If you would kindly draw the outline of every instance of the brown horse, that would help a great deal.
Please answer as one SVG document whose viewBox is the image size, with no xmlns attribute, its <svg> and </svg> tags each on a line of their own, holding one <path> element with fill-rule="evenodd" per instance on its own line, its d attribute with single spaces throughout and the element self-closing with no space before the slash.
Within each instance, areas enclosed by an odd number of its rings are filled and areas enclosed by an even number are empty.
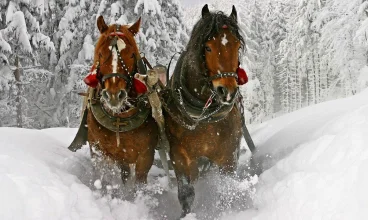
<svg viewBox="0 0 368 220">
<path fill-rule="evenodd" d="M 207 4 L 202 8 L 202 17 L 194 27 L 186 51 L 182 53 L 175 68 L 174 74 L 170 80 L 169 87 L 162 95 L 164 101 L 166 126 L 171 149 L 170 154 L 178 183 L 178 196 L 182 209 L 182 217 L 190 212 L 195 194 L 193 185 L 198 177 L 198 160 L 204 157 L 218 165 L 222 174 L 231 175 L 236 171 L 242 131 L 241 116 L 239 108 L 234 104 L 238 94 L 237 74 L 239 49 L 243 44 L 243 39 L 239 33 L 237 22 L 237 13 L 234 5 L 230 16 L 226 16 L 222 12 L 210 13 Z"/>
<path fill-rule="evenodd" d="M 154 151 L 158 141 L 158 130 L 157 125 L 152 117 L 146 96 L 139 94 L 134 76 L 138 72 L 142 72 L 142 63 L 137 45 L 133 36 L 138 32 L 140 25 L 140 19 L 131 26 L 117 25 L 116 24 L 107 26 L 102 16 L 97 19 L 97 25 L 101 34 L 95 48 L 93 74 L 84 80 L 90 85 L 97 87 L 93 89 L 90 87 L 89 92 L 88 103 L 85 115 L 88 129 L 88 141 L 90 145 L 92 158 L 100 157 L 111 160 L 118 165 L 121 169 L 123 184 L 129 178 L 131 165 L 135 165 L 135 175 L 137 184 L 147 183 L 147 175 L 153 163 L 154 157 Z M 82 143 L 80 140 L 77 144 L 74 143 L 68 148 L 74 151 L 78 149 L 78 143 Z M 82 125 L 80 129 L 84 129 Z"/>
</svg>

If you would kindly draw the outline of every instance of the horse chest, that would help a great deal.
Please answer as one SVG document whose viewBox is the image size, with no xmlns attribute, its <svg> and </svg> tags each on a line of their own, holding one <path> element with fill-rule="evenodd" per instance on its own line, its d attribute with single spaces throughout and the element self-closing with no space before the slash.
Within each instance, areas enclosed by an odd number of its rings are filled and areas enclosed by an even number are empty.
<svg viewBox="0 0 368 220">
<path fill-rule="evenodd" d="M 221 121 L 216 123 L 206 123 L 200 124 L 193 130 L 189 130 L 181 126 L 171 119 L 167 120 L 171 141 L 170 143 L 172 148 L 177 149 L 183 148 L 191 158 L 195 158 L 203 156 L 216 160 L 226 157 L 234 152 L 240 146 L 241 130 L 241 126 L 238 113 L 234 110 L 228 117 Z"/>
<path fill-rule="evenodd" d="M 96 147 L 106 155 L 117 161 L 122 161 L 128 163 L 135 163 L 140 153 L 148 151 L 152 151 L 153 152 L 157 142 L 157 134 L 154 122 L 149 121 L 139 129 L 127 132 L 122 132 L 119 134 L 120 142 L 119 147 L 117 144 L 116 133 L 109 130 L 103 127 L 93 118 L 92 114 L 89 114 L 87 119 L 88 127 L 88 140 L 91 145 L 96 145 Z"/>
</svg>

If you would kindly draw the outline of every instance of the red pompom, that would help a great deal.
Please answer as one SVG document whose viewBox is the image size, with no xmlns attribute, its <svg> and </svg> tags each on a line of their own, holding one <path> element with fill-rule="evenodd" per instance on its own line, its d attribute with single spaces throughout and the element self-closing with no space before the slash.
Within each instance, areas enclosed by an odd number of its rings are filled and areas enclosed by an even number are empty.
<svg viewBox="0 0 368 220">
<path fill-rule="evenodd" d="M 139 94 L 143 94 L 147 92 L 147 88 L 145 84 L 139 80 L 135 78 L 133 80 L 133 84 L 135 91 Z"/>
<path fill-rule="evenodd" d="M 97 86 L 99 82 L 99 80 L 97 78 L 97 74 L 93 74 L 91 73 L 84 78 L 84 82 L 89 86 L 93 88 L 97 87 Z"/>
<path fill-rule="evenodd" d="M 238 85 L 242 85 L 247 83 L 248 82 L 248 78 L 246 73 L 245 70 L 239 67 L 238 67 L 237 71 L 238 77 Z"/>
</svg>

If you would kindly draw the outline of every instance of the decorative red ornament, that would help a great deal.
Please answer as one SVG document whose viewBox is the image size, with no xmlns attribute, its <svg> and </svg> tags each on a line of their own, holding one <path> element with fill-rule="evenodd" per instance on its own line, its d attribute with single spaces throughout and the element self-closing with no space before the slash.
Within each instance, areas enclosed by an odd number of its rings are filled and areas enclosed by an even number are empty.
<svg viewBox="0 0 368 220">
<path fill-rule="evenodd" d="M 133 80 L 133 86 L 135 90 L 138 94 L 143 94 L 147 92 L 147 88 L 145 84 L 139 80 L 135 78 Z"/>
<path fill-rule="evenodd" d="M 238 80 L 238 85 L 243 85 L 247 83 L 248 82 L 248 78 L 246 73 L 245 70 L 239 67 L 237 68 Z"/>
<path fill-rule="evenodd" d="M 97 87 L 97 86 L 99 82 L 98 77 L 97 79 L 97 74 L 95 72 L 95 66 L 92 66 L 92 67 L 89 74 L 84 78 L 84 82 L 89 86 L 93 88 Z"/>
</svg>

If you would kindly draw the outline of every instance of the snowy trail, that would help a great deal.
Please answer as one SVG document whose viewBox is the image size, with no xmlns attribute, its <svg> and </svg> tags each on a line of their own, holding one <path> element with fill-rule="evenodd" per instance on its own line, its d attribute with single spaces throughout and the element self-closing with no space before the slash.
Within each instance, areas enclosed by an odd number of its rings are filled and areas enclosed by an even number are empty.
<svg viewBox="0 0 368 220">
<path fill-rule="evenodd" d="M 259 178 L 248 180 L 221 179 L 215 172 L 211 172 L 204 178 L 200 179 L 196 186 L 196 199 L 194 209 L 195 214 L 189 215 L 186 219 L 290 219 L 368 219 L 368 200 L 367 196 L 368 175 L 366 171 L 368 167 L 368 89 L 353 97 L 327 102 L 300 110 L 251 127 L 252 133 L 258 150 L 256 157 L 265 170 Z M 77 129 L 58 128 L 42 130 L 32 130 L 12 128 L 0 128 L 0 196 L 0 219 L 174 219 L 178 217 L 180 210 L 176 195 L 176 188 L 168 190 L 166 177 L 160 177 L 161 170 L 153 166 L 149 175 L 149 183 L 144 193 L 139 193 L 135 199 L 117 198 L 113 199 L 109 196 L 103 196 L 91 186 L 94 179 L 87 146 L 76 153 L 69 152 L 67 148 Z M 244 154 L 240 165 L 244 167 L 246 162 Z M 220 204 L 219 199 L 226 202 Z M 252 183 L 257 183 L 253 188 Z"/>
<path fill-rule="evenodd" d="M 356 96 L 324 103 L 303 109 L 267 122 L 256 128 L 257 132 L 253 135 L 260 151 L 256 154 L 257 161 L 261 161 L 266 171 L 260 176 L 253 204 L 256 209 L 248 210 L 228 216 L 223 219 L 332 219 L 368 219 L 368 202 L 367 193 L 368 175 L 366 171 L 368 167 L 368 89 Z"/>
</svg>

